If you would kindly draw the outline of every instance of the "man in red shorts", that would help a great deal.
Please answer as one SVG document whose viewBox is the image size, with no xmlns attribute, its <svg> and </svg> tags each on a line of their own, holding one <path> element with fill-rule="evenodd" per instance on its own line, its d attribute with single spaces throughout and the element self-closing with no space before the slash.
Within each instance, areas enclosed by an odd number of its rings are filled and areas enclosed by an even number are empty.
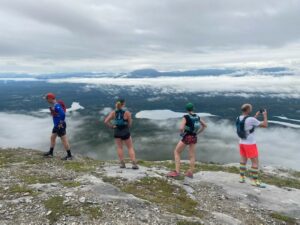
<svg viewBox="0 0 300 225">
<path fill-rule="evenodd" d="M 257 147 L 254 132 L 255 134 L 255 128 L 258 127 L 266 128 L 268 125 L 267 114 L 267 110 L 261 110 L 256 113 L 254 117 L 251 117 L 250 114 L 252 111 L 252 105 L 248 104 L 244 104 L 241 108 L 242 114 L 237 119 L 236 123 L 238 136 L 240 137 L 239 145 L 240 147 L 240 182 L 245 184 L 245 179 L 246 165 L 249 158 L 251 160 L 252 164 L 250 171 L 251 179 L 251 185 L 264 188 L 265 186 L 258 178 L 259 166 L 258 157 L 259 155 Z M 256 119 L 261 113 L 263 116 L 263 122 Z"/>
</svg>

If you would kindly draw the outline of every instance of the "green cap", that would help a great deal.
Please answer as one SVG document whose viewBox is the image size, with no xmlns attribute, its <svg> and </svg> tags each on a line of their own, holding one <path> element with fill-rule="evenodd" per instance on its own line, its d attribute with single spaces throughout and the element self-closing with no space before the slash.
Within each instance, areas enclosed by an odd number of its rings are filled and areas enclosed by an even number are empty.
<svg viewBox="0 0 300 225">
<path fill-rule="evenodd" d="M 186 110 L 189 111 L 193 111 L 194 109 L 194 105 L 191 103 L 187 103 L 186 106 Z"/>
</svg>

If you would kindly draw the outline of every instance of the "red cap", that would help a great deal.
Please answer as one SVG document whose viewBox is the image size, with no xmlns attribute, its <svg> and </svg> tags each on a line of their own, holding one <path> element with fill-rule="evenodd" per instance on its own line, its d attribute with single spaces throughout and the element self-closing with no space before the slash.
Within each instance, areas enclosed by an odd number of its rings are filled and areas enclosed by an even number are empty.
<svg viewBox="0 0 300 225">
<path fill-rule="evenodd" d="M 47 93 L 45 97 L 47 98 L 45 99 L 55 99 L 56 98 L 55 94 L 51 93 Z"/>
</svg>

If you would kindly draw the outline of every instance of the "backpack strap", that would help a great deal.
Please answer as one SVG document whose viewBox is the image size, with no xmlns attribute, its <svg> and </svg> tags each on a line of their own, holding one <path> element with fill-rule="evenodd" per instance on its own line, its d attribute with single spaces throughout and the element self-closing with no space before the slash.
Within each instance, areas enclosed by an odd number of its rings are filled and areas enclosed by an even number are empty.
<svg viewBox="0 0 300 225">
<path fill-rule="evenodd" d="M 253 126 L 249 131 L 250 134 L 254 132 L 255 131 L 255 127 Z M 250 117 L 251 116 L 245 116 L 241 122 L 243 122 L 245 124 L 246 119 Z M 238 116 L 238 118 L 239 118 L 239 117 Z M 245 125 L 244 126 L 245 128 Z"/>
</svg>

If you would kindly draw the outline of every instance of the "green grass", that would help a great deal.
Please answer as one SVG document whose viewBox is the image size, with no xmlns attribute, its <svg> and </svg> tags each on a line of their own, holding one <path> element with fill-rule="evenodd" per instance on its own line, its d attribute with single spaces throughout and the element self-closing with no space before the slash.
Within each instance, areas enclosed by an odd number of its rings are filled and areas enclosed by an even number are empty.
<svg viewBox="0 0 300 225">
<path fill-rule="evenodd" d="M 102 213 L 101 208 L 98 206 L 92 206 L 92 205 L 88 203 L 84 203 L 83 207 L 84 213 L 88 215 L 91 219 L 97 219 L 101 218 L 103 214 Z"/>
<path fill-rule="evenodd" d="M 276 212 L 272 212 L 270 216 L 274 219 L 275 219 L 286 222 L 286 223 L 291 225 L 296 223 L 296 219 L 293 218 Z"/>
<path fill-rule="evenodd" d="M 204 213 L 197 209 L 198 203 L 189 197 L 185 191 L 180 187 L 169 183 L 167 180 L 156 178 L 145 177 L 140 180 L 122 185 L 120 187 L 122 191 L 133 194 L 137 197 L 144 199 L 157 204 L 164 208 L 170 212 L 187 216 L 193 216 L 202 217 Z"/>
<path fill-rule="evenodd" d="M 26 193 L 33 194 L 34 192 L 33 190 L 24 185 L 20 185 L 16 184 L 17 185 L 14 185 L 10 187 L 8 187 L 10 188 L 6 191 L 10 194 L 22 193 Z"/>
<path fill-rule="evenodd" d="M 92 164 L 89 164 L 85 162 L 81 162 L 73 161 L 71 162 L 66 162 L 64 165 L 65 169 L 70 170 L 72 170 L 76 172 L 89 172 L 94 170 L 95 168 L 96 167 Z"/>
<path fill-rule="evenodd" d="M 19 176 L 20 179 L 27 184 L 31 184 L 44 183 L 53 183 L 58 181 L 56 179 L 51 177 L 47 175 L 33 175 L 23 174 Z"/>
<path fill-rule="evenodd" d="M 65 187 L 72 188 L 73 187 L 77 187 L 81 185 L 81 183 L 76 181 L 60 181 L 61 184 Z"/>
<path fill-rule="evenodd" d="M 44 201 L 44 205 L 47 210 L 52 212 L 46 217 L 49 219 L 50 224 L 52 224 L 59 220 L 62 215 L 75 216 L 80 216 L 80 212 L 77 208 L 63 203 L 64 199 L 63 197 L 59 196 L 55 196 L 50 198 L 49 199 Z"/>
</svg>

